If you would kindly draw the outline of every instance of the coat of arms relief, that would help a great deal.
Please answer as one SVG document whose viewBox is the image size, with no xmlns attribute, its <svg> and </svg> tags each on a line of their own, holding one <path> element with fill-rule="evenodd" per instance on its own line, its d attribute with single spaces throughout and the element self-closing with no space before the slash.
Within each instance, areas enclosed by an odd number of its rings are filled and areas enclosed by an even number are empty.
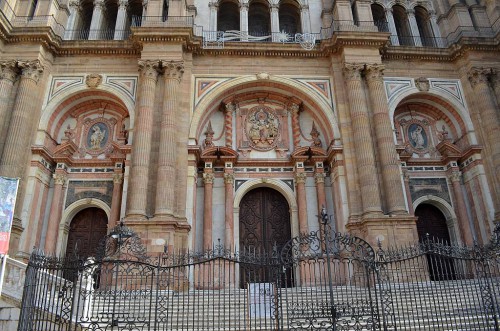
<svg viewBox="0 0 500 331">
<path fill-rule="evenodd" d="M 250 148 L 260 151 L 268 151 L 276 147 L 280 139 L 280 121 L 274 110 L 264 105 L 260 105 L 249 109 L 249 110 L 245 119 L 244 126 L 244 131 Z"/>
</svg>

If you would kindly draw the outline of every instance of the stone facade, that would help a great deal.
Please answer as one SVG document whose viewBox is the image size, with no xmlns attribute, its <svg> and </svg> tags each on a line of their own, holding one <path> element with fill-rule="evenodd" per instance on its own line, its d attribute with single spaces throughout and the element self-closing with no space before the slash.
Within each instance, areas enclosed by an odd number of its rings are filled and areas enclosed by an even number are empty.
<svg viewBox="0 0 500 331">
<path fill-rule="evenodd" d="M 227 247 L 240 247 L 240 204 L 250 190 L 262 187 L 278 191 L 286 199 L 290 213 L 291 237 L 320 228 L 318 216 L 324 206 L 332 217 L 332 226 L 338 231 L 349 232 L 384 246 L 418 241 L 416 210 L 430 204 L 439 208 L 454 241 L 467 244 L 486 241 L 500 215 L 500 99 L 498 34 L 500 27 L 500 1 L 381 1 L 358 0 L 222 1 L 208 0 L 168 1 L 118 1 L 118 9 L 98 0 L 91 7 L 81 1 L 58 2 L 1 0 L 0 55 L 0 176 L 21 178 L 9 255 L 25 260 L 34 245 L 64 255 L 73 217 L 90 206 L 105 210 L 109 230 L 122 220 L 138 233 L 151 252 L 209 248 L 220 239 Z"/>
</svg>

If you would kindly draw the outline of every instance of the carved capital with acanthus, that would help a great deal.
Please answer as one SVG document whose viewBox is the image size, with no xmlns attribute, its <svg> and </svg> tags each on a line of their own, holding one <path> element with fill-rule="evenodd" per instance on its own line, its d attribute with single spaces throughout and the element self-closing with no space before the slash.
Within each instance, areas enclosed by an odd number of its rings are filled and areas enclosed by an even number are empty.
<svg viewBox="0 0 500 331">
<path fill-rule="evenodd" d="M 162 67 L 164 70 L 164 75 L 166 79 L 172 79 L 177 80 L 179 83 L 184 73 L 184 61 L 162 61 Z"/>
<path fill-rule="evenodd" d="M 80 0 L 70 0 L 68 4 L 68 6 L 72 9 L 76 10 L 80 10 L 81 9 Z"/>
<path fill-rule="evenodd" d="M 122 8 L 126 9 L 129 5 L 129 1 L 127 0 L 119 0 L 118 3 L 119 7 Z"/>
<path fill-rule="evenodd" d="M 295 115 L 299 113 L 300 109 L 300 105 L 294 102 L 290 102 L 288 106 L 289 111 L 293 114 Z"/>
<path fill-rule="evenodd" d="M 64 185 L 66 183 L 67 179 L 67 175 L 59 173 L 55 173 L 53 174 L 53 178 L 54 180 L 56 185 Z"/>
<path fill-rule="evenodd" d="M 17 66 L 21 69 L 22 73 L 22 77 L 25 78 L 33 80 L 36 83 L 38 83 L 40 77 L 43 72 L 44 69 L 39 60 L 36 60 L 32 61 L 18 61 Z"/>
<path fill-rule="evenodd" d="M 249 9 L 249 3 L 247 2 L 242 2 L 242 4 L 241 2 L 239 6 L 240 10 L 241 11 L 248 11 Z"/>
<path fill-rule="evenodd" d="M 346 79 L 350 81 L 353 80 L 361 80 L 361 73 L 364 69 L 364 65 L 362 64 L 357 64 L 345 63 L 344 66 L 343 72 Z"/>
<path fill-rule="evenodd" d="M 225 173 L 224 176 L 224 183 L 227 184 L 234 184 L 235 177 L 234 176 L 232 173 Z"/>
<path fill-rule="evenodd" d="M 408 170 L 407 169 L 403 169 L 402 171 L 403 175 L 403 178 L 405 182 L 409 182 L 410 178 L 410 175 Z"/>
<path fill-rule="evenodd" d="M 462 175 L 459 171 L 455 171 L 451 173 L 448 177 L 449 178 L 451 182 L 459 182 L 461 179 Z"/>
<path fill-rule="evenodd" d="M 204 184 L 213 184 L 215 176 L 211 173 L 203 173 L 203 178 Z"/>
<path fill-rule="evenodd" d="M 218 10 L 219 5 L 218 2 L 210 2 L 208 5 L 211 10 Z"/>
<path fill-rule="evenodd" d="M 123 179 L 124 177 L 122 173 L 117 173 L 113 174 L 113 182 L 116 186 L 118 183 L 118 185 L 123 183 Z"/>
<path fill-rule="evenodd" d="M 224 109 L 223 109 L 225 113 L 229 115 L 229 114 L 233 113 L 236 109 L 236 104 L 233 102 L 229 102 L 225 104 L 224 105 Z"/>
<path fill-rule="evenodd" d="M 315 173 L 314 178 L 315 178 L 315 182 L 316 184 L 320 183 L 324 183 L 325 181 L 326 176 L 325 173 L 319 172 L 317 173 Z"/>
<path fill-rule="evenodd" d="M 19 71 L 16 65 L 18 61 L 12 60 L 11 61 L 7 61 L 3 62 L 0 63 L 0 79 L 5 79 L 14 82 L 18 76 L 19 72 Z"/>
<path fill-rule="evenodd" d="M 375 81 L 381 81 L 383 80 L 384 70 L 385 70 L 385 66 L 380 64 L 367 64 L 364 71 L 365 75 L 366 78 L 368 82 Z"/>
<path fill-rule="evenodd" d="M 306 180 L 307 176 L 306 173 L 302 172 L 300 172 L 295 174 L 295 181 L 297 185 L 300 184 L 304 184 Z"/>
<path fill-rule="evenodd" d="M 156 81 L 159 73 L 160 60 L 139 60 L 138 62 L 139 70 L 141 74 L 144 78 L 148 78 Z"/>
<path fill-rule="evenodd" d="M 94 2 L 93 3 L 95 8 L 100 8 L 98 9 L 103 10 L 107 9 L 105 7 L 105 0 L 94 0 Z"/>
<path fill-rule="evenodd" d="M 474 67 L 469 71 L 468 76 L 469 80 L 473 88 L 477 86 L 483 85 L 483 83 L 486 87 L 488 83 L 488 77 L 492 72 L 491 68 Z"/>
</svg>

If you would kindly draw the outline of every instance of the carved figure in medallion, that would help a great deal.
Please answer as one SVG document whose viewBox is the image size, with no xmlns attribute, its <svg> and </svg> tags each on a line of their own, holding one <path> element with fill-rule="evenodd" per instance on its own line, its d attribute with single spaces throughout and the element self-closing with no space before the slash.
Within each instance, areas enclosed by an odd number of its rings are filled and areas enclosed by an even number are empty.
<svg viewBox="0 0 500 331">
<path fill-rule="evenodd" d="M 279 121 L 273 113 L 268 109 L 264 107 L 256 107 L 252 113 L 251 111 L 247 119 L 246 130 L 247 136 L 254 148 L 261 150 L 269 150 L 273 148 L 278 137 L 279 133 Z"/>
<path fill-rule="evenodd" d="M 427 147 L 426 136 L 424 129 L 420 125 L 416 124 L 412 124 L 408 130 L 409 134 L 410 141 L 413 147 L 417 149 L 423 149 Z"/>
<path fill-rule="evenodd" d="M 106 131 L 103 124 L 99 123 L 95 123 L 92 127 L 89 132 L 89 145 L 90 149 L 96 150 L 97 149 L 101 149 L 104 141 L 106 137 Z"/>
</svg>

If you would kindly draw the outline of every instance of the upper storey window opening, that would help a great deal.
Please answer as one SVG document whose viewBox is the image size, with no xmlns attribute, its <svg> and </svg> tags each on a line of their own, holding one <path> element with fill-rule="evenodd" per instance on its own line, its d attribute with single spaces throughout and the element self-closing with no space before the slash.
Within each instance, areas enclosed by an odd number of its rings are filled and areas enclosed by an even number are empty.
<svg viewBox="0 0 500 331">
<path fill-rule="evenodd" d="M 240 30 L 240 13 L 239 8 L 237 3 L 233 1 L 222 1 L 219 5 L 217 16 L 217 31 L 228 31 L 233 30 L 237 31 Z"/>
<path fill-rule="evenodd" d="M 285 32 L 289 34 L 294 35 L 301 32 L 300 9 L 297 7 L 296 2 L 282 2 L 279 7 L 279 26 L 280 32 Z"/>
<path fill-rule="evenodd" d="M 435 47 L 436 45 L 434 36 L 430 20 L 430 16 L 427 10 L 421 6 L 417 6 L 415 9 L 415 17 L 417 24 L 420 36 L 423 46 Z"/>
<path fill-rule="evenodd" d="M 249 6 L 248 19 L 248 30 L 250 35 L 255 36 L 266 36 L 271 34 L 270 10 L 267 2 L 259 1 L 252 1 Z"/>
<path fill-rule="evenodd" d="M 392 6 L 395 24 L 398 38 L 401 45 L 412 46 L 414 45 L 413 38 L 411 34 L 411 31 L 407 14 L 405 8 L 399 5 Z"/>
<path fill-rule="evenodd" d="M 374 24 L 377 28 L 379 32 L 387 32 L 389 31 L 388 26 L 385 15 L 385 12 L 383 7 L 377 4 L 373 4 L 372 3 L 371 8 Z"/>
</svg>

